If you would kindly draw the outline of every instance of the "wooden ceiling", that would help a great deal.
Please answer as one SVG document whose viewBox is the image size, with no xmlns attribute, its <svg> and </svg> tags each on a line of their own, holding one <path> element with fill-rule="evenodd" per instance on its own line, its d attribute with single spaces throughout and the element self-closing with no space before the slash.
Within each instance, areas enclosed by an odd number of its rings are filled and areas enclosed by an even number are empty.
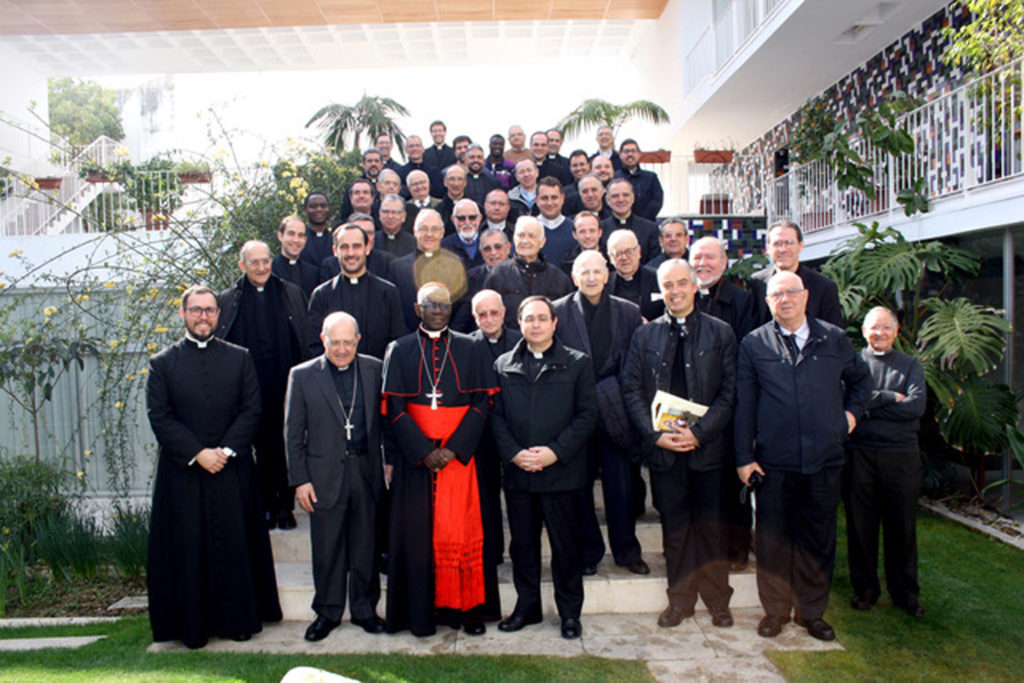
<svg viewBox="0 0 1024 683">
<path fill-rule="evenodd" d="M 352 24 L 427 22 L 651 19 L 658 19 L 668 0 L 0 0 L 0 35 L 87 34 L 243 29 L 290 26 L 322 26 Z"/>
</svg>

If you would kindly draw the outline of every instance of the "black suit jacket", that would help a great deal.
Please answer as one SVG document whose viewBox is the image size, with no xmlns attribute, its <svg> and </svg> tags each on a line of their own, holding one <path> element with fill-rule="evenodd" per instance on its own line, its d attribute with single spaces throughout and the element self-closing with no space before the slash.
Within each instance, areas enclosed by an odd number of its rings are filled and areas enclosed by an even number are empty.
<svg viewBox="0 0 1024 683">
<path fill-rule="evenodd" d="M 652 321 L 664 314 L 664 304 L 657 281 L 656 272 L 641 265 L 634 277 L 640 279 L 640 295 L 639 300 L 629 299 L 638 305 L 644 318 L 648 321 Z M 620 277 L 613 270 L 610 274 L 607 286 L 609 292 L 616 296 L 627 298 L 621 291 Z"/>
<path fill-rule="evenodd" d="M 757 311 L 754 299 L 750 292 L 741 288 L 723 276 L 719 281 L 709 288 L 707 296 L 698 294 L 695 303 L 697 309 L 722 320 L 732 327 L 737 340 L 740 340 L 757 325 Z"/>
<path fill-rule="evenodd" d="M 298 259 L 294 265 L 289 262 L 291 261 L 280 254 L 272 261 L 272 270 L 273 274 L 300 287 L 307 301 L 313 290 L 321 281 L 319 277 L 319 269 L 306 261 Z"/>
<path fill-rule="evenodd" d="M 282 299 L 284 307 L 284 313 L 299 350 L 305 359 L 309 357 L 306 353 L 308 328 L 306 327 L 305 296 L 297 285 L 272 274 L 271 277 L 276 278 L 282 289 Z M 245 276 L 243 275 L 233 286 L 220 292 L 216 297 L 221 311 L 217 328 L 215 333 L 218 338 L 226 339 L 237 319 Z"/>
<path fill-rule="evenodd" d="M 316 509 L 330 509 L 338 502 L 345 475 L 347 445 L 344 426 L 345 422 L 332 375 L 335 370 L 324 354 L 291 369 L 286 397 L 285 440 L 289 483 L 292 487 L 311 482 L 317 497 Z M 375 500 L 379 497 L 383 483 L 383 460 L 380 410 L 381 360 L 359 353 L 355 361 L 367 429 L 368 456 L 371 460 L 373 490 L 369 491 Z"/>
<path fill-rule="evenodd" d="M 597 380 L 612 375 L 617 374 L 634 332 L 642 323 L 640 308 L 633 302 L 614 296 L 610 296 L 611 328 L 611 341 L 608 355 L 602 367 L 594 367 Z M 577 291 L 553 302 L 558 322 L 555 335 L 567 346 L 584 352 L 588 357 L 592 355 L 591 343 L 583 309 L 583 295 Z"/>
<path fill-rule="evenodd" d="M 435 145 L 431 144 L 425 148 L 421 163 L 434 167 L 443 173 L 443 170 L 457 161 L 453 148 L 449 144 L 444 144 L 439 150 Z"/>
<path fill-rule="evenodd" d="M 801 278 L 808 293 L 806 315 L 810 318 L 817 318 L 841 327 L 846 325 L 839 300 L 837 284 L 803 263 L 799 263 L 796 273 Z M 773 264 L 751 275 L 749 282 L 750 290 L 759 312 L 757 324 L 762 324 L 772 319 L 766 300 L 768 280 L 777 272 Z"/>
</svg>

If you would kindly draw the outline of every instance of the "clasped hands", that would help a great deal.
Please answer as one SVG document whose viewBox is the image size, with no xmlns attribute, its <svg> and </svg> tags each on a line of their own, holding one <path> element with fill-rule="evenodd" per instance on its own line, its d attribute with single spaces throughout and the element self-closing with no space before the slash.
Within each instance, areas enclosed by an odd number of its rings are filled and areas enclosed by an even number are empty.
<svg viewBox="0 0 1024 683">
<path fill-rule="evenodd" d="M 546 467 L 552 465 L 559 459 L 552 449 L 546 446 L 535 446 L 520 450 L 511 461 L 526 472 L 540 472 Z"/>
<path fill-rule="evenodd" d="M 695 436 L 689 428 L 683 427 L 673 426 L 673 431 L 662 433 L 657 440 L 655 445 L 664 449 L 682 453 L 694 450 L 700 446 L 700 442 Z"/>
<path fill-rule="evenodd" d="M 195 457 L 195 461 L 204 469 L 211 474 L 215 474 L 221 471 L 227 464 L 229 457 L 221 448 L 203 448 Z"/>
<path fill-rule="evenodd" d="M 434 450 L 422 459 L 422 464 L 433 472 L 437 473 L 447 465 L 451 460 L 455 458 L 455 453 L 449 449 L 441 447 Z"/>
</svg>

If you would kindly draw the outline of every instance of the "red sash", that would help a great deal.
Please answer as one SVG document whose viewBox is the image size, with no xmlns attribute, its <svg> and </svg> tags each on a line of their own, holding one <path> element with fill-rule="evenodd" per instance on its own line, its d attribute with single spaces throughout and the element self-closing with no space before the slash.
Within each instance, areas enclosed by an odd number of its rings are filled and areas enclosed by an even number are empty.
<svg viewBox="0 0 1024 683">
<path fill-rule="evenodd" d="M 483 572 L 483 532 L 475 461 L 471 458 L 465 465 L 456 459 L 450 462 L 435 475 L 434 484 L 433 539 L 435 584 L 435 606 L 465 611 L 484 603 L 485 595 Z M 443 447 L 469 410 L 469 406 L 432 408 L 428 405 L 407 403 L 405 408 L 427 438 L 441 441 Z"/>
</svg>

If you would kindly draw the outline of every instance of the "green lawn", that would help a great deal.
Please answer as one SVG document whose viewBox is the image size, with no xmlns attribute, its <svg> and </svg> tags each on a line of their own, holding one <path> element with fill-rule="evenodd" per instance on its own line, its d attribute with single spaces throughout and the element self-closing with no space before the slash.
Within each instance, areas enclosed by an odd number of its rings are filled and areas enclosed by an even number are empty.
<svg viewBox="0 0 1024 683">
<path fill-rule="evenodd" d="M 922 599 L 929 615 L 916 620 L 889 605 L 887 596 L 869 612 L 856 612 L 847 605 L 852 595 L 846 567 L 844 527 L 840 524 L 837 571 L 831 606 L 826 616 L 835 627 L 845 652 L 771 652 L 769 657 L 789 679 L 822 681 L 923 679 L 930 680 L 1024 680 L 1024 553 L 923 512 L 919 517 Z M 293 665 L 315 666 L 367 681 L 574 681 L 650 681 L 644 662 L 591 658 L 371 655 L 245 655 L 202 652 L 146 653 L 151 637 L 146 617 L 133 617 L 116 624 L 1 630 L 0 638 L 108 633 L 106 640 L 74 651 L 0 653 L 0 680 L 37 681 L 151 680 L 276 681 Z"/>
<path fill-rule="evenodd" d="M 590 656 L 573 658 L 508 656 L 502 657 L 465 656 L 353 655 L 285 655 L 212 653 L 204 651 L 150 654 L 145 650 L 151 642 L 148 618 L 132 617 L 115 624 L 98 624 L 80 627 L 61 627 L 6 629 L 0 632 L 0 637 L 37 637 L 41 636 L 107 634 L 108 638 L 77 650 L 56 650 L 0 654 L 0 681 L 36 681 L 42 683 L 61 681 L 93 682 L 99 680 L 147 681 L 279 681 L 287 670 L 296 666 L 314 666 L 364 681 L 477 681 L 489 683 L 500 680 L 536 683 L 540 681 L 652 681 L 644 662 L 600 659 Z"/>
<path fill-rule="evenodd" d="M 928 613 L 918 620 L 891 606 L 887 594 L 868 612 L 857 612 L 848 606 L 852 593 L 846 561 L 845 524 L 840 523 L 836 578 L 826 618 L 833 624 L 845 652 L 774 652 L 769 657 L 789 679 L 830 681 L 845 680 L 996 680 L 1019 681 L 1024 679 L 1024 552 L 1000 543 L 922 511 L 918 524 L 921 600 Z"/>
</svg>

